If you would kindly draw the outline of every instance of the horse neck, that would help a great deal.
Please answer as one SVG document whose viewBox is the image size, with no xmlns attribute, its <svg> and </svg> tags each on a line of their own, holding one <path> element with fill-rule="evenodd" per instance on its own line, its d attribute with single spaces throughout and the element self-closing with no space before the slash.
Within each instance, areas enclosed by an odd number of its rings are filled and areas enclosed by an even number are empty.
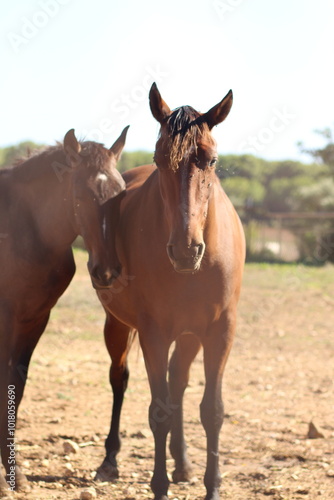
<svg viewBox="0 0 334 500">
<path fill-rule="evenodd" d="M 29 213 L 31 222 L 35 225 L 41 240 L 47 246 L 54 249 L 69 247 L 77 235 L 75 228 L 71 183 L 72 179 L 71 173 L 66 165 L 65 156 L 62 151 L 55 148 L 54 153 L 50 150 L 29 159 L 13 169 L 13 175 L 17 200 L 21 209 Z"/>
<path fill-rule="evenodd" d="M 207 252 L 216 252 L 220 247 L 222 241 L 227 241 L 231 236 L 231 231 L 232 229 L 231 222 L 235 217 L 235 213 L 230 201 L 225 192 L 222 188 L 218 177 L 216 177 L 213 187 L 213 190 L 209 201 L 206 222 L 204 229 L 204 237 L 206 244 Z"/>
</svg>

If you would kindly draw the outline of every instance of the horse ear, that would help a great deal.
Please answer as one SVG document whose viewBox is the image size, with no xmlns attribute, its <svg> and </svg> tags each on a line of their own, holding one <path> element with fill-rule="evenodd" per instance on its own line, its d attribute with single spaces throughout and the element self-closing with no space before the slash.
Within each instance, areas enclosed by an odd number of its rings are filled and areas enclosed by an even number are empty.
<svg viewBox="0 0 334 500">
<path fill-rule="evenodd" d="M 64 138 L 64 149 L 67 154 L 71 156 L 74 154 L 79 154 L 81 150 L 81 146 L 79 142 L 77 140 L 75 136 L 74 129 L 70 129 L 66 134 Z"/>
<path fill-rule="evenodd" d="M 233 100 L 233 94 L 231 89 L 220 103 L 211 108 L 208 112 L 201 116 L 201 120 L 208 124 L 210 130 L 216 125 L 220 123 L 225 120 L 229 113 L 232 106 Z"/>
<path fill-rule="evenodd" d="M 109 151 L 115 156 L 116 160 L 117 161 L 118 161 L 120 157 L 125 144 L 126 137 L 129 126 L 126 126 L 119 137 L 114 143 L 111 147 Z"/>
<path fill-rule="evenodd" d="M 162 98 L 158 89 L 156 83 L 153 83 L 150 90 L 149 95 L 149 99 L 150 107 L 152 114 L 156 120 L 160 123 L 171 114 L 171 110 Z"/>
</svg>

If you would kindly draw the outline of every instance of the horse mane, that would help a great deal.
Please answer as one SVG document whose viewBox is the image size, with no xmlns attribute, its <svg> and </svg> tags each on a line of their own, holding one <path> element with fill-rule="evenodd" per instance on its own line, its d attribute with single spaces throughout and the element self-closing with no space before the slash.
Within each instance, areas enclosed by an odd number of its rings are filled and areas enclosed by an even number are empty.
<svg viewBox="0 0 334 500">
<path fill-rule="evenodd" d="M 81 151 L 78 155 L 86 159 L 86 164 L 87 168 L 96 171 L 102 172 L 106 170 L 106 165 L 109 165 L 110 156 L 109 151 L 103 144 L 91 141 L 87 141 L 83 142 L 80 142 L 81 146 Z"/>
<path fill-rule="evenodd" d="M 56 146 L 47 146 L 38 148 L 30 149 L 28 146 L 26 153 L 21 155 L 14 158 L 10 166 L 4 167 L 9 169 L 17 167 L 29 160 L 34 159 L 39 156 L 51 150 L 60 149 L 61 149 L 62 145 L 58 141 Z"/>
<path fill-rule="evenodd" d="M 166 121 L 168 137 L 167 136 L 168 146 L 170 150 L 169 166 L 175 172 L 178 168 L 179 164 L 182 159 L 187 159 L 194 150 L 197 151 L 197 144 L 198 140 L 205 132 L 209 132 L 209 128 L 205 122 L 201 121 L 201 113 L 200 113 L 190 106 L 182 106 L 182 107 L 175 109 Z"/>
<path fill-rule="evenodd" d="M 33 151 L 28 151 L 26 155 L 16 158 L 11 166 L 1 169 L 3 171 L 11 171 L 16 178 L 22 182 L 26 182 L 34 179 L 41 174 L 41 168 L 45 168 L 49 170 L 53 169 L 56 163 L 69 167 L 68 161 L 61 142 L 57 142 L 55 146 L 48 146 L 42 149 L 38 149 Z M 81 150 L 78 157 L 83 159 L 82 163 L 93 172 L 105 170 L 104 165 L 108 164 L 109 154 L 107 149 L 101 144 L 91 141 L 80 142 Z"/>
</svg>

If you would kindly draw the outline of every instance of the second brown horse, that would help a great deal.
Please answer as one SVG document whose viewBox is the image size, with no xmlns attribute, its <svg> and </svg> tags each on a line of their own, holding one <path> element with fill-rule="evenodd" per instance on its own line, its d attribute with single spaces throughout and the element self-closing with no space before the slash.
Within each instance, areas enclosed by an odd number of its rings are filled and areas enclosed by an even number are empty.
<svg viewBox="0 0 334 500">
<path fill-rule="evenodd" d="M 105 340 L 112 361 L 110 376 L 114 397 L 111 428 L 106 444 L 106 458 L 97 473 L 97 480 L 111 480 L 118 476 L 116 456 L 120 448 L 119 427 L 121 406 L 128 379 L 127 355 L 131 344 L 132 330 L 137 330 L 145 361 L 151 392 L 149 419 L 155 442 L 155 462 L 151 485 L 156 500 L 167 500 L 169 482 L 166 470 L 166 437 L 171 430 L 170 452 L 175 460 L 174 481 L 188 481 L 191 476 L 191 466 L 187 457 L 183 433 L 182 400 L 188 381 L 190 365 L 202 345 L 204 353 L 205 388 L 199 414 L 207 436 L 207 463 L 204 481 L 207 491 L 206 500 L 219 499 L 219 433 L 223 421 L 222 378 L 226 362 L 232 345 L 236 324 L 236 310 L 240 290 L 245 252 L 244 238 L 241 223 L 215 172 L 217 157 L 216 143 L 211 134 L 211 129 L 226 118 L 232 105 L 232 92 L 204 115 L 186 105 L 172 112 L 153 83 L 150 93 L 150 105 L 152 113 L 161 126 L 155 152 L 155 166 L 151 165 L 135 168 L 124 175 L 127 185 L 127 195 L 122 203 L 120 236 L 118 253 L 123 266 L 122 275 L 110 290 L 99 289 L 98 295 L 106 310 Z M 169 364 L 169 384 L 167 380 L 169 348 L 174 340 L 175 349 Z"/>
<path fill-rule="evenodd" d="M 88 265 L 94 286 L 108 286 L 120 271 L 120 265 L 115 249 L 112 227 L 117 224 L 120 200 L 126 185 L 115 167 L 125 143 L 127 127 L 111 148 L 107 149 L 101 144 L 89 141 L 79 143 L 72 129 L 65 135 L 64 144 L 48 148 L 13 167 L 0 171 L 0 260 L 1 264 L 0 283 L 0 448 L 1 460 L 6 472 L 6 477 L 2 475 L 0 462 L 0 497 L 7 496 L 9 489 L 25 489 L 29 484 L 16 463 L 15 450 L 15 425 L 18 408 L 24 392 L 31 356 L 47 324 L 51 310 L 70 283 L 75 271 L 75 266 L 71 245 L 78 234 L 83 237 L 89 256 Z"/>
</svg>

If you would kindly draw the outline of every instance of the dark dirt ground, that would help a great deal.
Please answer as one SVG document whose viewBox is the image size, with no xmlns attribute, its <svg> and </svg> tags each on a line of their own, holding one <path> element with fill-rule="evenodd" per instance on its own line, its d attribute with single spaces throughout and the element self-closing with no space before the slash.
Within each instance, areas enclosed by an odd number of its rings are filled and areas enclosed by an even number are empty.
<svg viewBox="0 0 334 500">
<path fill-rule="evenodd" d="M 334 499 L 334 339 L 333 335 L 334 303 L 334 268 L 330 266 L 319 269 L 288 266 L 247 265 L 239 311 L 238 331 L 224 379 L 225 420 L 221 434 L 222 500 L 261 500 Z M 92 478 L 104 455 L 104 440 L 109 429 L 111 394 L 108 381 L 109 362 L 102 335 L 104 315 L 91 287 L 85 267 L 85 254 L 77 252 L 78 272 L 74 281 L 53 312 L 51 321 L 34 354 L 25 395 L 20 408 L 17 433 L 20 462 L 30 482 L 31 492 L 12 495 L 17 500 L 79 499 L 82 489 L 94 486 L 98 499 L 142 499 L 153 498 L 149 485 L 153 463 L 153 442 L 147 419 L 149 392 L 143 360 L 138 344 L 134 344 L 130 358 L 130 380 L 122 416 L 122 448 L 119 458 L 120 479 L 114 484 L 94 483 Z M 170 485 L 170 500 L 204 499 L 205 438 L 199 417 L 199 405 L 203 391 L 203 371 L 200 353 L 193 365 L 191 379 L 185 398 L 185 429 L 189 453 L 196 476 L 193 484 Z M 80 448 L 77 453 L 66 455 L 62 444 L 67 438 L 77 442 Z M 306 438 L 311 420 L 324 437 L 316 439 Z M 173 471 L 173 460 L 167 462 L 169 472 Z"/>
</svg>

